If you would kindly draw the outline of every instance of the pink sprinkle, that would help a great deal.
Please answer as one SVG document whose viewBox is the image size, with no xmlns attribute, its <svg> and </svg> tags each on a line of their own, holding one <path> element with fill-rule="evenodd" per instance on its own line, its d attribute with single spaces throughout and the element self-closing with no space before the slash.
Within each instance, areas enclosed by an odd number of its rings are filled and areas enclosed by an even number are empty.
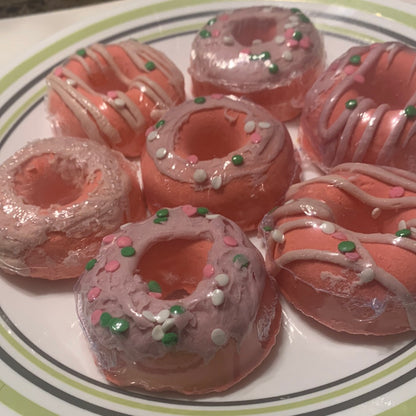
<svg viewBox="0 0 416 416">
<path fill-rule="evenodd" d="M 348 240 L 348 239 L 345 235 L 345 234 L 339 231 L 332 233 L 331 236 L 332 237 L 336 239 L 343 240 Z"/>
<path fill-rule="evenodd" d="M 117 243 L 118 247 L 123 248 L 123 247 L 127 247 L 132 245 L 132 240 L 130 237 L 126 236 L 122 236 L 117 239 Z"/>
<path fill-rule="evenodd" d="M 305 36 L 299 42 L 300 47 L 304 49 L 309 49 L 311 46 L 311 42 L 309 37 Z"/>
<path fill-rule="evenodd" d="M 345 253 L 345 257 L 349 260 L 351 261 L 355 261 L 359 260 L 361 256 L 360 256 L 358 252 L 354 251 L 355 252 L 349 252 Z"/>
<path fill-rule="evenodd" d="M 223 239 L 224 242 L 227 246 L 234 247 L 238 245 L 237 241 L 231 236 L 225 236 Z"/>
<path fill-rule="evenodd" d="M 108 91 L 107 94 L 108 97 L 112 99 L 114 99 L 118 97 L 118 95 L 116 91 Z"/>
<path fill-rule="evenodd" d="M 240 50 L 240 54 L 248 54 L 250 53 L 250 49 L 248 48 L 244 48 Z"/>
<path fill-rule="evenodd" d="M 113 235 L 108 235 L 104 237 L 103 236 L 102 242 L 105 244 L 109 244 L 114 240 L 115 236 Z"/>
<path fill-rule="evenodd" d="M 389 191 L 389 197 L 392 198 L 399 198 L 404 196 L 405 192 L 404 188 L 400 186 L 393 186 Z"/>
<path fill-rule="evenodd" d="M 227 21 L 229 19 L 229 15 L 227 14 L 223 14 L 219 16 L 218 19 L 220 21 Z"/>
<path fill-rule="evenodd" d="M 186 215 L 190 217 L 196 214 L 197 212 L 197 208 L 193 206 L 188 204 L 189 205 L 186 205 L 182 206 L 182 210 Z"/>
<path fill-rule="evenodd" d="M 210 264 L 206 264 L 203 269 L 203 274 L 204 278 L 208 278 L 212 276 L 213 275 L 215 271 L 213 266 Z"/>
<path fill-rule="evenodd" d="M 193 154 L 187 157 L 187 159 L 191 164 L 195 164 L 198 163 L 199 160 L 197 156 Z"/>
<path fill-rule="evenodd" d="M 259 143 L 262 139 L 260 135 L 256 132 L 254 133 L 250 136 L 250 138 L 251 142 L 255 144 Z"/>
<path fill-rule="evenodd" d="M 344 72 L 348 75 L 350 75 L 354 73 L 357 69 L 357 67 L 353 65 L 346 65 L 343 70 L 344 70 Z"/>
<path fill-rule="evenodd" d="M 94 310 L 91 315 L 91 321 L 92 325 L 97 325 L 99 323 L 101 315 L 102 315 L 102 310 L 100 309 Z"/>
<path fill-rule="evenodd" d="M 120 266 L 120 263 L 116 260 L 112 260 L 105 264 L 105 270 L 108 272 L 113 272 L 117 270 Z"/>
<path fill-rule="evenodd" d="M 284 32 L 285 37 L 287 40 L 292 38 L 292 36 L 295 30 L 293 29 L 295 28 L 288 28 L 287 30 L 286 28 L 285 34 Z"/>
<path fill-rule="evenodd" d="M 62 77 L 63 75 L 63 71 L 62 67 L 58 67 L 54 70 L 54 74 L 59 77 Z"/>
<path fill-rule="evenodd" d="M 287 42 L 287 46 L 291 48 L 295 48 L 298 47 L 299 42 L 297 40 L 293 39 L 289 39 Z"/>
<path fill-rule="evenodd" d="M 154 298 L 159 299 L 162 297 L 162 294 L 158 292 L 149 292 L 148 295 Z"/>
<path fill-rule="evenodd" d="M 92 302 L 93 301 L 100 295 L 101 291 L 102 290 L 98 287 L 94 287 L 90 289 L 87 296 L 88 302 Z"/>
<path fill-rule="evenodd" d="M 218 30 L 212 30 L 211 32 L 211 36 L 215 38 L 219 36 L 220 35 L 220 31 Z"/>
<path fill-rule="evenodd" d="M 365 79 L 363 75 L 359 74 L 355 74 L 353 78 L 357 83 L 363 84 L 365 81 Z"/>
<path fill-rule="evenodd" d="M 155 128 L 154 126 L 151 126 L 146 130 L 145 135 L 148 136 L 153 130 L 154 132 Z"/>
<path fill-rule="evenodd" d="M 224 96 L 223 94 L 215 93 L 213 94 L 211 94 L 211 98 L 216 99 L 220 99 Z"/>
</svg>

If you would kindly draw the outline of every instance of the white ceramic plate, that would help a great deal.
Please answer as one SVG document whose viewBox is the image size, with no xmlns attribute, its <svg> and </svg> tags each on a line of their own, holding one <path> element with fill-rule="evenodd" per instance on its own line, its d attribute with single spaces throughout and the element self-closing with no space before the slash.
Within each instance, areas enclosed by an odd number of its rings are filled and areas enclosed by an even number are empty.
<svg viewBox="0 0 416 416">
<path fill-rule="evenodd" d="M 364 415 L 407 416 L 416 414 L 416 341 L 414 333 L 382 338 L 343 335 L 332 332 L 311 321 L 284 304 L 284 323 L 276 347 L 263 365 L 241 383 L 226 393 L 194 398 L 186 398 L 173 394 L 152 395 L 142 391 L 126 391 L 108 385 L 94 364 L 76 317 L 72 290 L 73 282 L 49 282 L 0 276 L 0 413 L 37 416 L 98 414 L 103 415 L 235 415 L 270 414 L 282 416 L 293 415 Z M 165 0 L 157 3 L 150 1 L 127 1 L 109 15 L 94 18 L 53 38 L 0 79 L 0 163 L 30 140 L 51 135 L 43 104 L 45 74 L 75 50 L 94 42 L 114 42 L 131 37 L 147 42 L 166 53 L 183 71 L 186 77 L 188 96 L 190 83 L 186 72 L 191 41 L 197 29 L 219 10 L 247 6 L 256 2 L 235 2 L 212 0 Z M 329 62 L 349 47 L 358 44 L 395 39 L 416 47 L 416 8 L 413 2 L 395 2 L 393 10 L 386 2 L 352 1 L 305 0 L 305 2 L 278 2 L 283 6 L 300 8 L 308 14 L 324 35 Z M 297 121 L 288 125 L 295 141 Z M 265 5 L 278 3 L 265 0 Z"/>
</svg>

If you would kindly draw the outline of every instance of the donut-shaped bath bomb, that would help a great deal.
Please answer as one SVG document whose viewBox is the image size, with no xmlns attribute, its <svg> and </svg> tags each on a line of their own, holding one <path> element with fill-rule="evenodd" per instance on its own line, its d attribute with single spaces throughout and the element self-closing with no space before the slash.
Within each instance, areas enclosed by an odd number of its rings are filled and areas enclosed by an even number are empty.
<svg viewBox="0 0 416 416">
<path fill-rule="evenodd" d="M 231 94 L 244 97 L 265 107 L 279 120 L 285 121 L 296 117 L 302 109 L 305 95 L 324 68 L 325 62 L 325 54 L 321 37 L 308 17 L 296 8 L 288 9 L 277 7 L 249 7 L 221 13 L 209 21 L 197 34 L 192 45 L 189 72 L 191 76 L 194 95 L 198 96 L 216 93 Z"/>
<path fill-rule="evenodd" d="M 288 187 L 297 177 L 298 169 L 291 140 L 286 127 L 263 108 L 248 101 L 232 97 L 214 95 L 209 97 L 198 97 L 194 100 L 189 100 L 168 111 L 165 115 L 147 135 L 147 145 L 142 158 L 142 170 L 144 191 L 150 212 L 154 213 L 161 208 L 178 206 L 187 203 L 197 206 L 204 206 L 233 220 L 245 230 L 256 229 L 266 210 L 273 207 L 283 198 Z"/>
<path fill-rule="evenodd" d="M 13 155 L 0 166 L 0 263 L 0 269 L 5 273 L 53 280 L 78 277 L 84 269 L 86 263 L 99 249 L 102 237 L 115 230 L 123 223 L 144 219 L 146 212 L 136 172 L 137 168 L 120 153 L 94 142 L 71 138 L 60 137 L 37 140 L 29 143 Z"/>
<path fill-rule="evenodd" d="M 262 223 L 267 239 L 266 268 L 277 280 L 283 295 L 300 311 L 334 330 L 358 334 L 384 335 L 416 330 L 416 281 L 414 274 L 416 263 L 416 175 L 399 169 L 356 163 L 349 163 L 333 168 L 328 175 L 293 185 L 287 193 L 287 203 L 266 216 Z"/>
<path fill-rule="evenodd" d="M 145 139 L 146 129 L 157 121 L 166 109 L 184 100 L 184 82 L 183 75 L 171 60 L 161 52 L 151 47 L 133 40 L 128 40 L 113 45 L 94 44 L 87 48 L 79 50 L 45 78 L 48 86 L 47 106 L 55 132 L 65 135 L 86 138 L 105 143 L 112 148 L 121 151 L 125 156 L 132 157 L 140 155 Z"/>
<path fill-rule="evenodd" d="M 106 237 L 92 268 L 84 273 L 75 286 L 76 299 L 80 321 L 90 343 L 97 364 L 109 381 L 121 386 L 135 386 L 154 391 L 171 390 L 187 394 L 199 394 L 225 390 L 243 378 L 262 362 L 274 344 L 280 326 L 281 310 L 274 281 L 266 273 L 263 257 L 235 223 L 219 215 L 208 214 L 190 205 L 163 210 L 145 221 L 125 226 L 118 232 Z"/>
<path fill-rule="evenodd" d="M 416 172 L 416 72 L 415 68 L 416 50 L 395 41 L 364 46 L 353 47 L 332 63 L 316 82 L 307 94 L 300 124 L 300 143 L 304 152 L 316 164 L 325 170 L 344 162 L 358 162 L 381 165 L 387 165 Z"/>
</svg>

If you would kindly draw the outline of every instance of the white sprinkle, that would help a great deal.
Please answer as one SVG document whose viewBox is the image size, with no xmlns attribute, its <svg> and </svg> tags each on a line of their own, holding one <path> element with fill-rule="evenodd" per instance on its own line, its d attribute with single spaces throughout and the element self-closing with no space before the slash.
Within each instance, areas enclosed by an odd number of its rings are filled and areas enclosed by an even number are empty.
<svg viewBox="0 0 416 416">
<path fill-rule="evenodd" d="M 75 87 L 77 85 L 77 81 L 73 79 L 68 78 L 66 81 L 66 83 L 70 86 Z"/>
<path fill-rule="evenodd" d="M 143 317 L 144 317 L 151 322 L 155 322 L 155 318 L 152 312 L 151 312 L 147 310 L 146 310 L 142 312 Z"/>
<path fill-rule="evenodd" d="M 129 223 L 122 224 L 120 227 L 121 230 L 123 230 L 129 227 L 132 223 L 131 222 L 127 222 Z"/>
<path fill-rule="evenodd" d="M 153 328 L 152 333 L 152 338 L 157 341 L 163 340 L 162 339 L 164 335 L 164 332 L 161 325 L 157 325 Z"/>
<path fill-rule="evenodd" d="M 284 60 L 288 61 L 292 61 L 293 59 L 293 55 L 291 51 L 287 50 L 286 50 L 281 54 L 283 55 L 281 55 Z"/>
<path fill-rule="evenodd" d="M 155 155 L 157 159 L 162 159 L 166 157 L 167 153 L 167 149 L 162 147 L 156 150 Z"/>
<path fill-rule="evenodd" d="M 170 311 L 167 309 L 162 309 L 155 318 L 156 322 L 160 323 L 160 324 L 164 322 L 165 320 L 169 318 L 170 314 Z"/>
<path fill-rule="evenodd" d="M 147 140 L 150 142 L 156 139 L 157 137 L 158 139 L 158 134 L 157 130 L 154 130 L 150 132 L 147 137 Z"/>
<path fill-rule="evenodd" d="M 400 222 L 399 220 L 398 226 L 398 230 L 402 230 L 407 228 L 407 225 L 405 220 L 401 220 Z"/>
<path fill-rule="evenodd" d="M 262 40 L 260 39 L 255 39 L 252 41 L 252 45 L 261 44 L 262 42 Z"/>
<path fill-rule="evenodd" d="M 288 205 L 294 202 L 294 199 L 291 199 L 287 200 L 284 204 L 284 205 Z"/>
<path fill-rule="evenodd" d="M 169 318 L 165 320 L 162 325 L 162 328 L 164 332 L 167 332 L 175 326 L 175 318 Z"/>
<path fill-rule="evenodd" d="M 279 230 L 278 229 L 274 229 L 271 233 L 271 236 L 274 241 L 280 244 L 284 242 L 284 237 L 283 233 Z"/>
<path fill-rule="evenodd" d="M 247 121 L 244 126 L 244 131 L 249 134 L 255 131 L 256 125 L 255 121 L 251 120 L 249 121 Z"/>
<path fill-rule="evenodd" d="M 221 346 L 224 345 L 227 341 L 227 337 L 224 331 L 223 330 L 219 328 L 215 328 L 211 333 L 211 339 L 215 345 Z"/>
<path fill-rule="evenodd" d="M 287 29 L 292 28 L 298 26 L 298 22 L 288 22 L 290 23 L 286 23 L 284 26 L 284 29 Z"/>
<path fill-rule="evenodd" d="M 283 44 L 285 41 L 285 37 L 280 35 L 279 35 L 275 37 L 274 40 L 277 44 Z"/>
<path fill-rule="evenodd" d="M 219 306 L 223 304 L 225 299 L 224 292 L 220 289 L 215 289 L 214 291 L 210 293 L 211 299 L 214 306 Z"/>
<path fill-rule="evenodd" d="M 222 287 L 226 286 L 229 282 L 229 277 L 227 274 L 221 273 L 223 274 L 218 274 L 215 278 L 215 280 L 218 285 L 218 286 Z"/>
<path fill-rule="evenodd" d="M 372 210 L 371 215 L 373 219 L 377 219 L 380 215 L 381 213 L 381 209 L 377 207 Z"/>
<path fill-rule="evenodd" d="M 259 127 L 263 129 L 267 129 L 271 127 L 271 123 L 264 121 L 260 121 L 258 124 Z"/>
<path fill-rule="evenodd" d="M 198 183 L 202 183 L 206 180 L 208 176 L 205 170 L 203 169 L 196 169 L 193 176 L 194 181 Z"/>
<path fill-rule="evenodd" d="M 123 108 L 126 104 L 124 100 L 120 98 L 116 98 L 115 100 L 114 98 L 114 103 L 116 107 L 121 108 Z"/>
<path fill-rule="evenodd" d="M 213 188 L 213 189 L 217 190 L 221 188 L 222 184 L 222 180 L 221 176 L 213 176 L 211 179 L 211 184 Z"/>
<path fill-rule="evenodd" d="M 204 216 L 206 217 L 205 218 L 209 220 L 213 220 L 219 217 L 219 214 L 208 214 Z"/>
<path fill-rule="evenodd" d="M 299 20 L 298 16 L 296 15 L 291 15 L 287 18 L 289 19 L 287 20 L 294 21 L 298 22 Z"/>
<path fill-rule="evenodd" d="M 224 44 L 228 46 L 230 46 L 234 44 L 234 39 L 232 37 L 228 36 L 224 36 L 222 39 Z"/>
<path fill-rule="evenodd" d="M 336 229 L 334 224 L 329 222 L 323 222 L 319 227 L 323 233 L 327 234 L 329 235 L 334 233 Z"/>
<path fill-rule="evenodd" d="M 363 284 L 367 283 L 371 281 L 375 278 L 375 273 L 373 269 L 371 268 L 367 268 L 360 272 L 358 276 L 360 281 L 360 282 L 358 283 Z"/>
</svg>

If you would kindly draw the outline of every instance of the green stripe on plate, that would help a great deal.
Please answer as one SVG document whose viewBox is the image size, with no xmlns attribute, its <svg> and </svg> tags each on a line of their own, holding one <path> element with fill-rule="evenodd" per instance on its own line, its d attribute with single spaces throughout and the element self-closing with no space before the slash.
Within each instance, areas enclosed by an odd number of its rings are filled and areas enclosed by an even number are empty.
<svg viewBox="0 0 416 416">
<path fill-rule="evenodd" d="M 32 401 L 26 398 L 19 393 L 15 390 L 5 384 L 0 380 L 0 403 L 2 403 L 17 413 L 22 415 L 39 416 L 57 416 L 57 414 L 51 412 Z"/>
<path fill-rule="evenodd" d="M 416 396 L 390 409 L 379 414 L 379 416 L 411 416 L 416 415 Z"/>
</svg>

